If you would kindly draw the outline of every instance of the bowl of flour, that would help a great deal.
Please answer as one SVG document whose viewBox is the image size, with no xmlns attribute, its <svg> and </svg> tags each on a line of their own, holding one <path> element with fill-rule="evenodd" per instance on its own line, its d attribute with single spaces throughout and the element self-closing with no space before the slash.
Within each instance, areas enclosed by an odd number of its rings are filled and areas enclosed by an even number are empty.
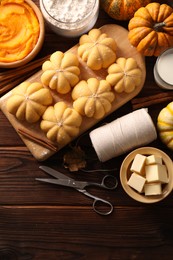
<svg viewBox="0 0 173 260">
<path fill-rule="evenodd" d="M 99 11 L 99 0 L 74 0 L 76 1 L 70 0 L 63 0 L 59 1 L 55 0 L 40 0 L 40 7 L 45 20 L 51 29 L 56 33 L 63 36 L 68 37 L 77 37 L 89 31 L 95 24 L 97 20 Z"/>
</svg>

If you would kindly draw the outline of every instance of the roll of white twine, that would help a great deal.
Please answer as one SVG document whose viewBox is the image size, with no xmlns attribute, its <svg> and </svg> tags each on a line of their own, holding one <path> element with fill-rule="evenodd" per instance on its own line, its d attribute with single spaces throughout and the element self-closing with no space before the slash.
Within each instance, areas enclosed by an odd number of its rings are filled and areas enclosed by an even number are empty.
<svg viewBox="0 0 173 260">
<path fill-rule="evenodd" d="M 98 157 L 100 161 L 104 162 L 110 159 L 120 155 L 134 148 L 148 144 L 153 141 L 157 138 L 157 132 L 153 122 L 149 114 L 148 113 L 148 109 L 144 108 L 137 110 L 119 118 L 111 122 L 92 131 L 91 131 L 89 135 L 93 146 Z"/>
</svg>

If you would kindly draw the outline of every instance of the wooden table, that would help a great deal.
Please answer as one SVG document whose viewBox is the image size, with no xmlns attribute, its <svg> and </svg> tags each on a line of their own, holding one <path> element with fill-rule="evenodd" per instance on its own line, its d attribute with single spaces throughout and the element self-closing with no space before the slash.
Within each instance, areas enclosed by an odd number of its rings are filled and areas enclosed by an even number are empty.
<svg viewBox="0 0 173 260">
<path fill-rule="evenodd" d="M 163 201 L 153 205 L 142 204 L 131 199 L 124 191 L 120 183 L 115 191 L 110 191 L 90 189 L 97 195 L 111 201 L 114 206 L 114 212 L 108 216 L 100 216 L 92 210 L 92 200 L 86 197 L 72 189 L 37 182 L 34 178 L 46 176 L 38 167 L 43 164 L 59 170 L 76 179 L 98 181 L 105 175 L 104 171 L 95 172 L 96 169 L 109 170 L 119 179 L 119 170 L 125 154 L 104 163 L 99 162 L 91 144 L 87 133 L 78 143 L 88 156 L 86 169 L 91 171 L 70 172 L 63 165 L 63 156 L 69 149 L 69 145 L 42 163 L 36 161 L 1 111 L 0 112 L 0 259 L 6 260 L 25 259 L 51 260 L 58 259 L 125 259 L 173 259 L 173 210 L 172 193 Z M 37 58 L 52 53 L 57 50 L 65 51 L 77 43 L 78 39 L 69 39 L 56 35 L 46 27 L 46 33 L 44 45 Z M 157 58 L 151 57 L 146 59 L 147 75 L 144 87 L 137 97 L 141 97 L 164 92 L 155 83 L 153 75 L 153 67 Z M 110 18 L 101 9 L 95 28 L 110 23 L 116 23 L 127 28 L 127 22 L 119 22 Z M 109 122 L 132 111 L 132 103 L 128 102 L 103 121 Z M 151 116 L 155 125 L 159 111 L 166 105 L 166 102 L 148 107 Z M 169 151 L 158 139 L 149 145 L 164 150 L 173 160 L 173 152 Z"/>
</svg>

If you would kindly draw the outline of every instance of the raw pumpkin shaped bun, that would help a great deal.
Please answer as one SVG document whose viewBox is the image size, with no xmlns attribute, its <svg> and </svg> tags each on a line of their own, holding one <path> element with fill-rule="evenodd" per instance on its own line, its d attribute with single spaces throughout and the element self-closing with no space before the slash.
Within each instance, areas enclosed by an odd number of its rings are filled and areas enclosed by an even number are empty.
<svg viewBox="0 0 173 260">
<path fill-rule="evenodd" d="M 48 106 L 52 104 L 53 99 L 49 90 L 49 89 L 43 87 L 41 83 L 37 82 L 32 83 L 25 81 L 13 90 L 12 89 L 12 94 L 9 98 L 6 104 L 7 111 L 12 114 L 16 116 L 16 118 L 20 121 L 26 121 L 30 123 L 34 123 L 37 122 L 45 111 L 47 107 Z"/>
<path fill-rule="evenodd" d="M 140 68 L 139 68 L 135 59 L 133 58 L 127 58 L 121 57 L 116 60 L 116 63 L 112 64 L 108 69 L 108 74 L 109 74 L 106 78 L 106 79 L 114 88 L 114 89 L 117 93 L 121 93 L 124 92 L 129 93 L 135 90 L 135 88 L 139 86 L 141 83 L 142 76 L 142 72 Z"/>
<path fill-rule="evenodd" d="M 106 68 L 116 60 L 116 43 L 114 39 L 107 36 L 107 34 L 101 32 L 101 30 L 97 29 L 93 29 L 87 34 L 85 34 L 80 37 L 78 50 L 78 54 L 84 62 L 86 62 L 88 67 L 94 70 L 98 70 L 102 68 Z"/>
<path fill-rule="evenodd" d="M 75 54 L 68 52 L 64 54 L 63 52 L 57 51 L 50 56 L 50 60 L 44 62 L 42 66 L 43 73 L 41 76 L 41 81 L 44 85 L 49 87 L 53 90 L 55 90 L 59 93 L 62 94 L 66 94 L 71 91 L 71 88 L 78 83 L 79 79 L 80 70 L 78 66 L 79 66 L 79 62 L 77 57 Z"/>
<path fill-rule="evenodd" d="M 98 79 L 94 78 L 89 78 L 87 81 L 83 80 L 78 83 L 74 88 L 72 92 L 72 97 L 74 101 L 73 104 L 74 109 L 80 113 L 81 115 L 86 116 L 91 118 L 92 117 L 96 119 L 99 119 L 104 117 L 106 113 L 108 113 L 111 109 L 112 105 L 110 104 L 112 103 L 115 97 L 114 93 L 111 91 L 111 87 L 109 83 L 105 80 L 103 80 L 99 81 Z"/>
<path fill-rule="evenodd" d="M 173 102 L 170 103 L 160 111 L 160 112 L 157 119 L 157 126 L 160 138 L 164 144 L 166 144 L 167 147 L 173 150 Z"/>
<path fill-rule="evenodd" d="M 68 143 L 79 134 L 79 128 L 82 122 L 82 118 L 77 111 L 76 111 L 72 108 L 68 107 L 66 103 L 62 101 L 63 102 L 58 102 L 53 106 L 49 106 L 46 110 L 42 117 L 42 120 L 40 124 L 41 129 L 45 132 L 48 139 L 62 146 L 66 145 Z"/>
</svg>

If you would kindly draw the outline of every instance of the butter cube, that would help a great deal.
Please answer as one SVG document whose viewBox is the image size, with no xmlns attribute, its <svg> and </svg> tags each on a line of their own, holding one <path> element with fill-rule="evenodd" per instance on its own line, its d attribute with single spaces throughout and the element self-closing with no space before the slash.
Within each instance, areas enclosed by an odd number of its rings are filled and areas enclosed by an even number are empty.
<svg viewBox="0 0 173 260">
<path fill-rule="evenodd" d="M 127 183 L 128 183 L 128 185 L 140 193 L 143 192 L 144 185 L 146 181 L 146 179 L 142 176 L 136 173 L 132 173 Z"/>
<path fill-rule="evenodd" d="M 155 155 L 151 155 L 146 157 L 146 162 L 145 163 L 146 165 L 155 164 L 162 164 L 162 158 L 158 156 Z"/>
<path fill-rule="evenodd" d="M 145 166 L 145 168 L 146 178 L 147 182 L 155 182 L 168 183 L 168 179 L 167 170 L 165 165 L 155 164 L 151 165 L 149 165 Z"/>
<path fill-rule="evenodd" d="M 162 193 L 162 187 L 160 182 L 158 183 L 153 183 L 145 184 L 144 189 L 145 194 L 146 196 L 153 195 L 161 195 Z"/>
<path fill-rule="evenodd" d="M 141 174 L 143 174 L 143 170 L 146 158 L 146 156 L 140 154 L 136 154 L 135 158 L 134 159 L 130 168 L 131 171 L 134 172 Z"/>
</svg>

